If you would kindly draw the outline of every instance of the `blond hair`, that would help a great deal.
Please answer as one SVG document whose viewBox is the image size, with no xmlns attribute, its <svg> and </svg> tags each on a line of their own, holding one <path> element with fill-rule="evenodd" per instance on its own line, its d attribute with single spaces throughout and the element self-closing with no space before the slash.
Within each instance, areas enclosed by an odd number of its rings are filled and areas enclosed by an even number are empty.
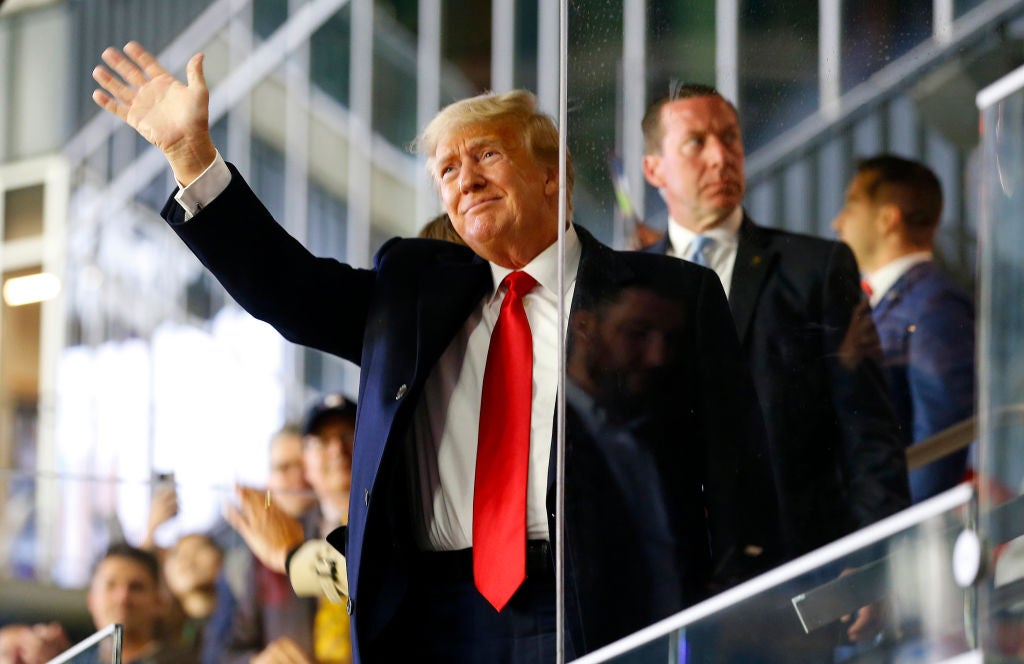
<svg viewBox="0 0 1024 664">
<path fill-rule="evenodd" d="M 449 134 L 471 125 L 499 124 L 518 126 L 528 152 L 541 167 L 558 169 L 558 149 L 559 137 L 557 127 L 551 118 L 537 109 L 536 97 L 527 90 L 514 90 L 500 94 L 489 92 L 452 103 L 440 111 L 423 130 L 413 143 L 414 151 L 425 156 L 428 171 L 434 176 L 434 159 L 438 144 Z M 571 157 L 567 151 L 564 176 L 567 198 L 567 208 L 571 213 L 574 179 L 574 169 Z"/>
</svg>

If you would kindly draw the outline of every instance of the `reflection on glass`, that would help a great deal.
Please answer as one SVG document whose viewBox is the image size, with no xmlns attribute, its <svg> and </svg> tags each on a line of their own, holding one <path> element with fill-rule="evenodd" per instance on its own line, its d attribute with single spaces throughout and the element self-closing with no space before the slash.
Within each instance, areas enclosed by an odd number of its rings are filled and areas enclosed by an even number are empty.
<svg viewBox="0 0 1024 664">
<path fill-rule="evenodd" d="M 677 623 L 685 626 L 672 632 L 667 624 L 660 639 L 636 639 L 636 644 L 588 656 L 586 663 L 607 662 L 639 664 L 649 662 L 775 664 L 835 662 L 897 662 L 918 664 L 941 661 L 972 650 L 973 637 L 972 595 L 954 584 L 950 564 L 953 542 L 965 522 L 962 505 L 968 501 L 972 492 L 962 487 L 860 534 L 843 540 L 724 594 L 721 602 L 709 601 L 677 616 Z M 855 644 L 851 639 L 857 629 L 869 636 Z"/>
<path fill-rule="evenodd" d="M 799 0 L 783 3 L 762 0 L 743 3 L 739 29 L 739 99 L 735 100 L 741 111 L 745 143 L 748 150 L 753 151 L 780 133 L 783 125 L 792 125 L 815 112 L 818 106 L 818 0 Z"/>
<path fill-rule="evenodd" d="M 1024 336 L 1024 312 L 1020 305 L 1024 292 L 1024 232 L 1019 219 L 1024 200 L 1024 94 L 1020 87 L 1020 70 L 1006 77 L 1003 96 L 983 108 L 983 177 L 980 276 L 983 308 L 981 317 L 979 371 L 982 454 L 980 484 L 980 531 L 997 547 L 991 584 L 986 586 L 980 603 L 983 614 L 990 618 L 982 623 L 984 650 L 1003 657 L 1024 657 L 1024 564 L 1024 404 L 1024 364 L 1020 350 Z"/>
<path fill-rule="evenodd" d="M 843 12 L 842 88 L 845 93 L 931 36 L 934 1 L 930 0 L 886 0 L 868 3 L 842 2 Z"/>
</svg>

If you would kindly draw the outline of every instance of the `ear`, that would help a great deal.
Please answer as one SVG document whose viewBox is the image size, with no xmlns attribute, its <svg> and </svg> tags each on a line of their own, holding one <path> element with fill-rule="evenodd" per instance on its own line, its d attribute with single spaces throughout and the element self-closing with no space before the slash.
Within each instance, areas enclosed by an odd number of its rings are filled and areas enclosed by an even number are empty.
<svg viewBox="0 0 1024 664">
<path fill-rule="evenodd" d="M 544 186 L 544 193 L 548 196 L 557 196 L 559 184 L 559 171 L 557 167 L 552 167 L 547 170 L 547 175 Z"/>
<path fill-rule="evenodd" d="M 643 162 L 643 169 L 646 180 L 654 187 L 659 189 L 665 186 L 665 182 L 661 172 L 661 155 L 654 153 L 644 155 Z"/>
<path fill-rule="evenodd" d="M 901 232 L 903 227 L 903 217 L 902 212 L 898 206 L 892 203 L 883 203 L 878 209 L 876 217 L 876 221 L 879 232 L 882 236 L 889 236 L 895 233 Z"/>
</svg>

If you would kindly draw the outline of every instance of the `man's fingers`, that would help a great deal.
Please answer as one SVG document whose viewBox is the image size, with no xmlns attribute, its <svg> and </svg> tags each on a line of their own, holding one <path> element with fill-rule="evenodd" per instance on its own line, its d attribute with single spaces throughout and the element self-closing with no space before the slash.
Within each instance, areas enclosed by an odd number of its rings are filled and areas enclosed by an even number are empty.
<svg viewBox="0 0 1024 664">
<path fill-rule="evenodd" d="M 128 42 L 124 47 L 124 51 L 141 69 L 150 80 L 168 72 L 159 64 L 154 56 L 150 53 L 137 42 L 133 40 Z"/>
<path fill-rule="evenodd" d="M 206 89 L 206 84 L 203 69 L 204 53 L 196 53 L 189 61 L 186 68 L 187 81 L 189 88 L 198 87 L 196 88 Z"/>
<path fill-rule="evenodd" d="M 135 90 L 125 84 L 102 66 L 96 66 L 92 72 L 94 80 L 98 83 L 111 98 L 120 103 L 126 104 L 130 104 L 135 95 Z"/>
<path fill-rule="evenodd" d="M 148 82 L 148 78 L 136 64 L 122 53 L 111 47 L 107 47 L 101 55 L 102 59 L 112 71 L 116 72 L 126 83 L 136 88 L 140 88 Z"/>
<path fill-rule="evenodd" d="M 106 93 L 100 90 L 93 90 L 92 98 L 97 105 L 103 109 L 117 116 L 122 120 L 126 120 L 127 112 L 127 108 L 116 101 Z"/>
</svg>

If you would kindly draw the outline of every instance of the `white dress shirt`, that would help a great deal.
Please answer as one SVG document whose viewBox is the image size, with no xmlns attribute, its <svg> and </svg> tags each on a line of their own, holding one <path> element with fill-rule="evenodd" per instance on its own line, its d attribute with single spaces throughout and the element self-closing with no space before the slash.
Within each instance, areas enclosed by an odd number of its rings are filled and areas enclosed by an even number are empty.
<svg viewBox="0 0 1024 664">
<path fill-rule="evenodd" d="M 496 290 L 510 270 L 491 264 L 494 289 L 487 295 L 446 350 L 426 382 L 424 395 L 416 409 L 409 443 L 416 468 L 413 487 L 417 544 L 425 550 L 456 550 L 471 547 L 474 486 L 482 382 L 491 333 L 497 318 L 506 289 Z M 533 338 L 533 385 L 527 503 L 527 538 L 549 540 L 546 504 L 548 469 L 554 420 L 558 366 L 557 349 L 557 244 L 553 244 L 523 268 L 539 283 L 525 298 L 525 307 Z M 574 292 L 581 250 L 575 231 L 570 225 L 565 234 L 566 271 L 565 296 L 566 314 Z"/>
<path fill-rule="evenodd" d="M 730 286 L 738 248 L 738 234 L 743 216 L 742 208 L 738 207 L 729 216 L 718 225 L 701 234 L 715 240 L 714 244 L 705 251 L 711 267 L 720 278 L 727 298 L 730 292 Z M 689 260 L 693 242 L 698 234 L 669 218 L 668 226 L 669 244 L 669 255 L 685 260 Z"/>
<path fill-rule="evenodd" d="M 454 550 L 472 547 L 472 520 L 476 454 L 483 377 L 490 338 L 506 290 L 497 288 L 510 270 L 491 263 L 494 289 L 483 299 L 441 357 L 426 382 L 422 400 L 417 404 L 410 433 L 411 475 L 416 543 L 425 550 Z M 558 251 L 555 242 L 523 268 L 539 283 L 523 300 L 533 338 L 533 386 L 527 504 L 527 536 L 531 539 L 549 539 L 546 503 L 548 468 L 554 420 L 557 381 Z M 214 162 L 194 181 L 174 194 L 189 220 L 228 187 L 232 176 L 218 151 Z M 565 326 L 574 290 L 581 252 L 578 237 L 571 224 L 565 234 Z"/>
<path fill-rule="evenodd" d="M 876 307 L 900 278 L 908 271 L 917 264 L 933 260 L 933 253 L 929 250 L 907 254 L 870 273 L 864 275 L 871 289 L 869 301 L 872 308 Z"/>
</svg>

